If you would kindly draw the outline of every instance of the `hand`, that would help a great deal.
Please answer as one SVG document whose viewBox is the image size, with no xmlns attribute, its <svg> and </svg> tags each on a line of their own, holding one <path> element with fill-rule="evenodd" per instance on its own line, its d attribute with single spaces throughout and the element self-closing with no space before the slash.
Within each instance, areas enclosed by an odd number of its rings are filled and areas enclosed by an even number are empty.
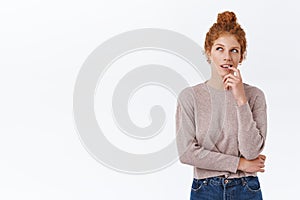
<svg viewBox="0 0 300 200">
<path fill-rule="evenodd" d="M 238 166 L 238 170 L 240 170 L 246 172 L 252 173 L 257 172 L 264 172 L 265 162 L 266 156 L 264 155 L 259 155 L 256 159 L 252 160 L 247 160 L 244 158 L 240 158 L 240 161 Z"/>
<path fill-rule="evenodd" d="M 223 82 L 225 89 L 230 90 L 228 89 L 232 89 L 232 92 L 234 97 L 237 102 L 238 106 L 240 106 L 246 103 L 247 101 L 247 99 L 245 93 L 241 75 L 240 72 L 240 70 L 233 67 L 228 68 L 237 74 L 235 75 L 232 73 L 230 73 L 224 76 L 223 78 Z"/>
</svg>

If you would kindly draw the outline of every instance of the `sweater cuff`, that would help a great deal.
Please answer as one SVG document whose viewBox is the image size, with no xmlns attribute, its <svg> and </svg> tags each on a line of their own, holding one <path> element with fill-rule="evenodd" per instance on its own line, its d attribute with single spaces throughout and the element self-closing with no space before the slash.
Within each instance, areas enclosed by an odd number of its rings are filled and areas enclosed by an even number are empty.
<svg viewBox="0 0 300 200">
<path fill-rule="evenodd" d="M 237 173 L 239 163 L 240 159 L 240 157 L 233 156 L 231 157 L 233 158 L 229 159 L 230 163 L 228 166 L 230 166 L 228 170 L 233 173 Z"/>
</svg>

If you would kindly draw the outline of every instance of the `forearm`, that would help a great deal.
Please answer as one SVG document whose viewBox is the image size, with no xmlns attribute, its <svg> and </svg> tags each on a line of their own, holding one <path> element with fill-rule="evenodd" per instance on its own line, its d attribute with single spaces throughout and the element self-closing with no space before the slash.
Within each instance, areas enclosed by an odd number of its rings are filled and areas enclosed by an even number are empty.
<svg viewBox="0 0 300 200">
<path fill-rule="evenodd" d="M 247 101 L 247 103 L 237 107 L 238 121 L 239 127 L 238 134 L 239 150 L 243 156 L 244 157 L 248 160 L 256 159 L 263 149 L 265 143 L 266 131 L 267 127 L 266 110 L 263 109 L 261 110 L 256 111 L 255 115 L 255 121 L 249 105 Z"/>
<path fill-rule="evenodd" d="M 182 146 L 178 145 L 179 155 L 180 161 L 185 164 L 191 165 L 202 169 L 221 171 L 226 171 L 234 173 L 237 171 L 240 158 L 237 156 L 229 155 L 222 153 L 212 151 L 202 148 L 194 142 L 192 144 L 187 147 Z"/>
</svg>

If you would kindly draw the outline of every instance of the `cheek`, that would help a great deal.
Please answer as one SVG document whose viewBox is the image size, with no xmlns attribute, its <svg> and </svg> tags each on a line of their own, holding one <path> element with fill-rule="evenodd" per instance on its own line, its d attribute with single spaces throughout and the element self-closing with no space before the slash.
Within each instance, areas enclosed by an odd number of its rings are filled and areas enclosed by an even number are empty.
<svg viewBox="0 0 300 200">
<path fill-rule="evenodd" d="M 240 61 L 241 57 L 241 55 L 239 54 L 232 56 L 234 62 L 237 63 Z"/>
<path fill-rule="evenodd" d="M 211 58 L 215 61 L 217 61 L 221 58 L 220 57 L 217 53 L 213 53 L 215 54 L 212 54 Z"/>
</svg>

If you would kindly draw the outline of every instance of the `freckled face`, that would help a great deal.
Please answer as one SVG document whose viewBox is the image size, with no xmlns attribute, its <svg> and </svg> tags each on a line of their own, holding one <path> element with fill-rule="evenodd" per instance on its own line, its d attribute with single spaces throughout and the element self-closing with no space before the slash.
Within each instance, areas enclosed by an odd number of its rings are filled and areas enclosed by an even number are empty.
<svg viewBox="0 0 300 200">
<path fill-rule="evenodd" d="M 212 70 L 216 72 L 222 77 L 229 73 L 233 71 L 227 68 L 232 67 L 237 68 L 238 65 L 241 60 L 241 54 L 240 52 L 241 48 L 239 43 L 235 37 L 235 36 L 228 34 L 226 34 L 221 36 L 216 40 L 215 40 L 211 48 L 211 51 L 207 53 L 208 56 L 211 61 Z"/>
</svg>

